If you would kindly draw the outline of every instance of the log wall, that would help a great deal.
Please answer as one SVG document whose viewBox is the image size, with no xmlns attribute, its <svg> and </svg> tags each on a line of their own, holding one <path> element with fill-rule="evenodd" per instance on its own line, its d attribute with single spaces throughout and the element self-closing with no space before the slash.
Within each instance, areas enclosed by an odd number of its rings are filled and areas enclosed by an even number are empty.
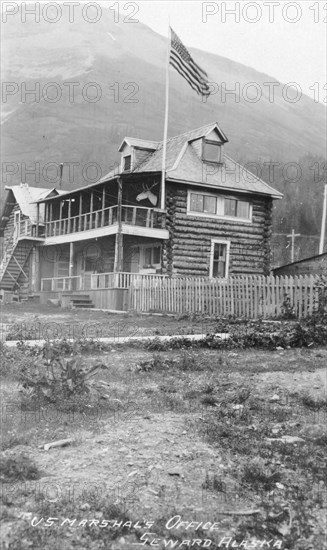
<svg viewBox="0 0 327 550">
<path fill-rule="evenodd" d="M 168 274 L 173 274 L 208 277 L 210 265 L 211 239 L 220 239 L 230 241 L 229 275 L 246 274 L 268 275 L 270 266 L 270 242 L 272 230 L 272 199 L 250 197 L 253 206 L 252 222 L 248 223 L 239 221 L 199 217 L 187 215 L 187 186 L 167 183 L 167 227 L 170 233 L 169 241 L 165 244 L 164 259 Z M 201 187 L 193 189 L 201 192 Z"/>
</svg>

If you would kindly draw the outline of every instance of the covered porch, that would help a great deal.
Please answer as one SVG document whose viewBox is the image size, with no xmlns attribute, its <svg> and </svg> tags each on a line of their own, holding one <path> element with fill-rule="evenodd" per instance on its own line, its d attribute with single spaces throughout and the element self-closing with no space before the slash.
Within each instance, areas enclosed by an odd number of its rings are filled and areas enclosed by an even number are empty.
<svg viewBox="0 0 327 550">
<path fill-rule="evenodd" d="M 50 246 L 44 245 L 40 247 L 40 292 L 77 292 L 95 290 L 126 289 L 138 281 L 145 280 L 155 281 L 167 276 L 164 266 L 164 241 L 141 236 L 127 235 L 113 235 L 100 237 L 95 240 L 89 240 L 66 243 L 60 245 Z"/>
<path fill-rule="evenodd" d="M 129 234 L 153 237 L 166 238 L 166 212 L 158 207 L 159 203 L 160 186 L 158 181 L 153 182 L 151 178 L 138 178 L 122 182 L 122 178 L 118 177 L 106 182 L 99 182 L 98 184 L 59 195 L 48 197 L 37 203 L 38 214 L 41 208 L 44 210 L 44 224 L 43 231 L 45 239 L 45 244 L 57 244 L 94 238 L 104 235 L 113 235 L 119 232 Z"/>
</svg>

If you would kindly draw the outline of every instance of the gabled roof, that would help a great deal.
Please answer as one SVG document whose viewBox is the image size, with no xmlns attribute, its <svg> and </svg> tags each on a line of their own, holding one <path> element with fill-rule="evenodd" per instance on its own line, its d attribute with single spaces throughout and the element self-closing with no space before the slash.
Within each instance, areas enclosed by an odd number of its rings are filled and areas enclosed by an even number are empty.
<svg viewBox="0 0 327 550">
<path fill-rule="evenodd" d="M 166 146 L 166 179 L 171 182 L 182 182 L 189 185 L 194 185 L 234 192 L 259 194 L 275 198 L 282 198 L 282 194 L 230 158 L 226 155 L 222 155 L 222 162 L 218 164 L 204 162 L 194 142 L 215 132 L 221 143 L 225 143 L 229 140 L 215 121 L 214 122 L 201 127 L 168 139 Z M 123 141 L 119 151 L 121 151 L 125 144 L 150 150 L 148 155 L 129 172 L 122 172 L 121 167 L 117 166 L 95 183 L 66 192 L 67 197 L 84 190 L 93 188 L 100 184 L 109 182 L 114 180 L 121 174 L 128 178 L 134 174 L 160 173 L 162 169 L 163 142 L 150 141 L 127 137 Z M 47 201 L 52 199 L 48 197 Z"/>
<path fill-rule="evenodd" d="M 253 193 L 266 195 L 276 198 L 282 198 L 283 195 L 227 156 L 223 155 L 221 164 L 205 163 L 194 145 L 194 141 L 206 137 L 213 132 L 217 133 L 221 142 L 225 144 L 228 140 L 216 121 L 196 129 L 168 139 L 166 146 L 166 164 L 167 180 L 223 189 L 243 193 Z M 157 143 L 156 149 L 151 153 L 129 173 L 143 173 L 160 172 L 162 165 L 163 142 L 147 142 L 151 143 Z M 99 181 L 104 182 L 118 175 L 116 168 L 107 174 Z M 141 141 L 127 138 L 122 142 L 131 144 Z"/>
<path fill-rule="evenodd" d="M 136 138 L 126 137 L 125 137 L 119 149 L 119 152 L 122 152 L 123 149 L 125 144 L 126 144 L 133 147 L 138 147 L 144 149 L 155 150 L 159 147 L 160 142 L 144 140 Z"/>
<path fill-rule="evenodd" d="M 46 198 L 52 193 L 61 194 L 65 192 L 54 188 L 50 189 L 32 187 L 25 183 L 21 183 L 20 185 L 12 186 L 6 186 L 5 189 L 13 194 L 15 200 L 18 204 L 23 215 L 28 217 L 32 222 L 32 223 L 36 223 L 37 219 L 37 206 L 35 202 Z M 44 211 L 40 210 L 40 217 L 39 221 L 42 222 L 43 220 L 43 212 Z M 5 212 L 10 193 L 5 203 L 4 208 Z"/>
</svg>

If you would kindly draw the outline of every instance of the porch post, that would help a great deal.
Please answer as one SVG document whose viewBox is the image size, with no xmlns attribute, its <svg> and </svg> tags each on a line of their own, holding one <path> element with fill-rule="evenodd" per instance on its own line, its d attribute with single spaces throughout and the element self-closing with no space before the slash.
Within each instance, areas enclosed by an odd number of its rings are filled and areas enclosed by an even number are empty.
<svg viewBox="0 0 327 550">
<path fill-rule="evenodd" d="M 74 251 L 74 243 L 72 242 L 70 242 L 69 261 L 69 277 L 71 278 L 73 275 L 74 261 L 73 263 Z M 69 290 L 72 290 L 73 286 L 72 281 L 71 279 L 69 282 Z"/>
<path fill-rule="evenodd" d="M 122 271 L 123 251 L 123 246 L 122 223 L 122 182 L 121 178 L 118 178 L 118 187 L 117 214 L 118 228 L 116 236 L 115 247 L 115 255 L 114 268 L 114 272 Z"/>
<path fill-rule="evenodd" d="M 74 249 L 74 243 L 72 242 L 70 242 L 70 248 L 69 265 L 69 277 L 72 277 L 73 275 L 74 261 L 73 263 Z"/>
<path fill-rule="evenodd" d="M 63 206 L 63 202 L 61 199 L 60 203 L 60 207 L 59 222 L 59 235 L 65 234 L 64 233 L 62 229 L 62 214 Z"/>
<path fill-rule="evenodd" d="M 29 291 L 32 292 L 36 291 L 36 272 L 37 274 L 36 267 L 36 248 L 37 247 L 33 246 L 30 257 L 30 268 L 29 287 Z"/>
<path fill-rule="evenodd" d="M 91 192 L 90 201 L 90 206 L 89 223 L 89 229 L 93 229 L 93 209 L 94 207 L 93 192 Z"/>
<path fill-rule="evenodd" d="M 104 226 L 104 218 L 105 202 L 105 185 L 103 186 L 102 199 L 102 213 L 101 226 Z"/>
<path fill-rule="evenodd" d="M 78 231 L 82 231 L 83 227 L 82 226 L 82 193 L 80 193 L 79 200 L 79 218 Z"/>
<path fill-rule="evenodd" d="M 68 210 L 68 227 L 67 232 L 69 233 L 71 230 L 71 199 L 69 199 Z"/>
<path fill-rule="evenodd" d="M 37 203 L 37 222 L 36 226 L 37 225 L 36 229 L 37 235 L 36 235 L 38 238 L 39 234 L 39 224 L 40 214 L 40 210 L 39 206 L 40 207 L 39 203 Z"/>
</svg>

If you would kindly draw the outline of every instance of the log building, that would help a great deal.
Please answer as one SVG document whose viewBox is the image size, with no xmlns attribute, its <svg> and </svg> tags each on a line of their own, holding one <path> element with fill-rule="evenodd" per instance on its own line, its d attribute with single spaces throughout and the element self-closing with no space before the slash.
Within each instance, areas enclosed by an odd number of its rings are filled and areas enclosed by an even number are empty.
<svg viewBox="0 0 327 550">
<path fill-rule="evenodd" d="M 4 238 L 6 254 L 2 262 L 0 273 L 1 288 L 13 291 L 27 285 L 30 293 L 86 293 L 93 297 L 96 290 L 107 291 L 114 288 L 127 288 L 132 277 L 193 276 L 226 278 L 235 274 L 268 274 L 270 267 L 270 244 L 272 228 L 272 204 L 274 199 L 281 199 L 281 194 L 228 157 L 223 151 L 227 138 L 216 122 L 168 139 L 164 190 L 161 183 L 162 143 L 126 137 L 119 150 L 121 155 L 120 166 L 95 183 L 66 192 L 51 190 L 30 188 L 25 184 L 9 188 L 0 226 Z M 98 305 L 106 301 L 103 293 Z"/>
</svg>

